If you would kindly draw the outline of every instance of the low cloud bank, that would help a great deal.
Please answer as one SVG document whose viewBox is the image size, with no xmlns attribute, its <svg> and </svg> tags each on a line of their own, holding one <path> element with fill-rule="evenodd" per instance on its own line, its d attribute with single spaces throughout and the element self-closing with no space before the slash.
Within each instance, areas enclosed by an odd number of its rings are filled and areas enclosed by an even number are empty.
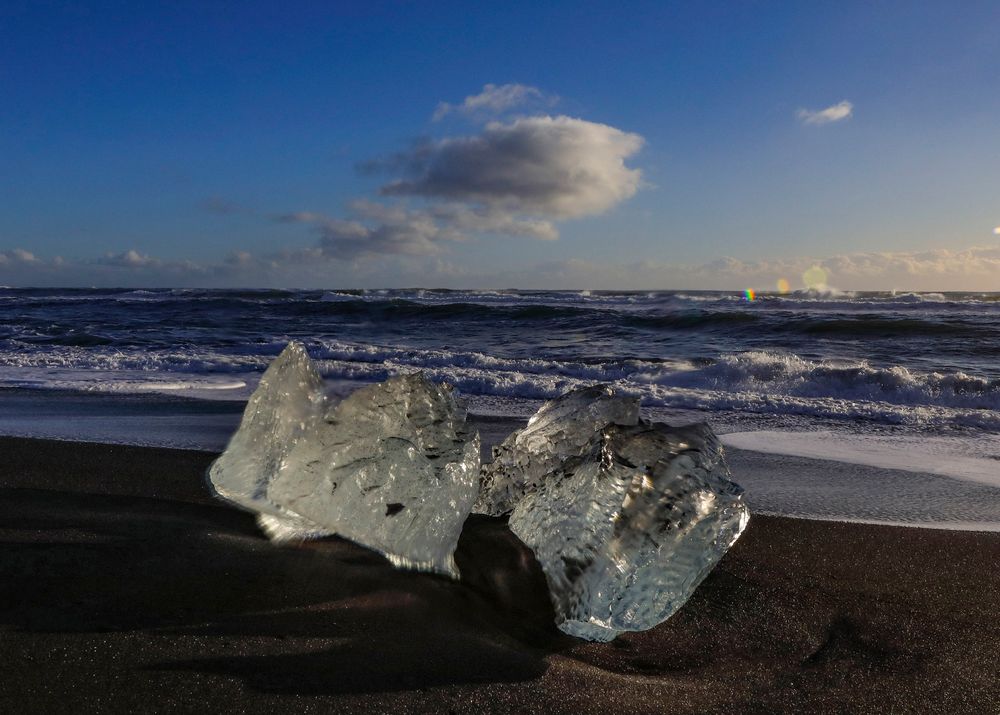
<svg viewBox="0 0 1000 715">
<path fill-rule="evenodd" d="M 401 253 L 368 261 L 359 253 L 353 262 L 323 260 L 323 251 L 351 251 L 338 243 L 352 242 L 351 231 L 362 233 L 368 230 L 328 225 L 323 217 L 304 215 L 287 219 L 316 225 L 317 230 L 330 232 L 315 248 L 258 256 L 245 251 L 232 252 L 223 262 L 208 264 L 158 259 L 133 250 L 93 260 L 42 259 L 21 248 L 0 253 L 0 284 L 24 286 L 92 285 L 134 287 L 162 286 L 179 287 L 304 287 L 323 288 L 408 287 L 593 289 L 629 290 L 683 289 L 774 290 L 782 278 L 794 289 L 807 286 L 806 274 L 825 276 L 827 287 L 848 290 L 1000 291 L 1000 246 L 984 246 L 955 250 L 943 249 L 915 252 L 852 253 L 825 257 L 807 256 L 751 261 L 725 257 L 700 264 L 681 264 L 649 260 L 630 263 L 604 263 L 575 259 L 538 263 L 521 269 L 497 272 L 485 267 L 457 265 L 440 256 Z M 397 240 L 390 236 L 378 240 Z"/>
</svg>

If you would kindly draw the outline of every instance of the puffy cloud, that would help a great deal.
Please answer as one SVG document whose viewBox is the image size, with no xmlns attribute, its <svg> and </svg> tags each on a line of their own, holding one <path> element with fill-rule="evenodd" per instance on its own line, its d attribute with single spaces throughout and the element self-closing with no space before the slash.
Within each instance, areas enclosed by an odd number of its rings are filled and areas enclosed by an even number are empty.
<svg viewBox="0 0 1000 715">
<path fill-rule="evenodd" d="M 0 251 L 0 265 L 6 266 L 13 265 L 27 265 L 40 264 L 41 260 L 39 259 L 31 252 L 21 248 L 15 248 L 7 251 Z"/>
<path fill-rule="evenodd" d="M 820 110 L 798 109 L 797 116 L 804 124 L 813 125 L 821 125 L 843 120 L 851 117 L 853 113 L 853 103 L 845 100 Z"/>
<path fill-rule="evenodd" d="M 551 240 L 559 236 L 551 222 L 539 219 L 518 217 L 507 212 L 488 207 L 452 203 L 432 204 L 423 208 L 413 209 L 358 199 L 349 206 L 348 218 L 337 218 L 311 212 L 298 212 L 274 217 L 278 222 L 311 224 L 320 237 L 318 246 L 304 250 L 312 258 L 324 257 L 345 260 L 382 255 L 433 256 L 443 252 L 445 243 L 465 241 L 472 233 L 491 233 Z"/>
<path fill-rule="evenodd" d="M 486 84 L 479 94 L 467 96 L 461 104 L 455 105 L 445 102 L 439 103 L 433 115 L 433 120 L 438 121 L 452 113 L 459 113 L 468 116 L 495 116 L 509 110 L 529 104 L 543 102 L 551 105 L 558 101 L 556 97 L 546 95 L 536 87 L 514 83 L 500 85 Z"/>
<path fill-rule="evenodd" d="M 96 261 L 104 265 L 125 268 L 138 268 L 152 266 L 162 264 L 159 260 L 140 253 L 134 249 L 122 252 L 117 254 L 109 253 Z"/>
<path fill-rule="evenodd" d="M 313 224 L 320 238 L 317 248 L 307 249 L 308 256 L 349 260 L 378 254 L 421 256 L 435 255 L 441 251 L 441 241 L 462 240 L 461 235 L 446 225 L 439 224 L 426 212 L 365 202 L 356 202 L 353 206 L 353 214 L 357 218 L 345 219 L 328 217 L 311 212 L 301 212 L 280 217 L 281 221 Z"/>
<path fill-rule="evenodd" d="M 565 116 L 539 115 L 489 122 L 475 134 L 422 140 L 407 150 L 357 165 L 362 174 L 388 173 L 390 180 L 379 189 L 380 201 L 355 200 L 341 218 L 309 210 L 271 217 L 279 222 L 309 224 L 320 238 L 314 246 L 282 253 L 281 261 L 331 259 L 344 261 L 397 256 L 426 257 L 443 253 L 448 245 L 482 235 L 526 237 L 541 240 L 558 239 L 557 221 L 601 214 L 634 195 L 642 184 L 642 171 L 625 165 L 643 146 L 643 137 L 603 124 Z M 461 104 L 440 103 L 434 119 L 454 113 L 475 117 L 496 116 L 514 108 L 557 101 L 534 87 L 518 84 L 486 85 L 480 93 L 466 97 Z M 235 211 L 227 202 L 212 200 L 204 206 L 217 213 Z"/>
<path fill-rule="evenodd" d="M 382 171 L 399 176 L 379 189 L 384 201 L 355 200 L 343 218 L 306 211 L 273 216 L 279 222 L 309 224 L 320 237 L 316 246 L 297 252 L 311 260 L 324 258 L 349 261 L 377 256 L 433 256 L 445 251 L 447 245 L 485 234 L 553 240 L 559 237 L 556 221 L 600 214 L 635 194 L 641 185 L 642 173 L 624 163 L 642 148 L 643 138 L 607 125 L 564 116 L 534 116 L 506 122 L 490 122 L 478 134 L 424 141 L 405 152 L 363 165 L 366 172 Z M 473 107 L 485 102 L 479 94 L 467 102 Z M 283 254 L 290 259 L 296 252 Z"/>
<path fill-rule="evenodd" d="M 641 170 L 626 167 L 625 160 L 637 153 L 644 143 L 641 137 L 607 125 L 564 116 L 538 116 L 518 119 L 508 123 L 491 122 L 480 135 L 444 139 L 419 147 L 405 158 L 405 177 L 382 187 L 381 194 L 389 196 L 418 196 L 431 199 L 474 203 L 519 214 L 550 218 L 575 218 L 601 213 L 635 194 L 641 183 Z"/>
</svg>

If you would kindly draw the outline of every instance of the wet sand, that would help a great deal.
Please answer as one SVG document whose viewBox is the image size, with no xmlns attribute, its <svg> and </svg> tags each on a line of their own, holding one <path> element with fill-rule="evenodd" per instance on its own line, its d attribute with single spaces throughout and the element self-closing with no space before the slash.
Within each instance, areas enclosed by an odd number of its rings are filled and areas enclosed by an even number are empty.
<svg viewBox="0 0 1000 715">
<path fill-rule="evenodd" d="M 500 520 L 474 517 L 466 525 L 457 556 L 464 582 L 393 570 L 381 557 L 341 539 L 328 539 L 297 547 L 273 547 L 256 531 L 252 516 L 211 500 L 201 476 L 214 455 L 201 452 L 2 438 L 0 450 L 0 710 L 7 712 L 155 711 L 191 712 L 676 712 L 999 712 L 1000 694 L 996 663 L 1000 645 L 1000 534 L 889 527 L 754 516 L 744 535 L 675 618 L 648 632 L 626 635 L 609 644 L 587 644 L 563 635 L 551 625 L 551 611 L 538 565 Z"/>
</svg>

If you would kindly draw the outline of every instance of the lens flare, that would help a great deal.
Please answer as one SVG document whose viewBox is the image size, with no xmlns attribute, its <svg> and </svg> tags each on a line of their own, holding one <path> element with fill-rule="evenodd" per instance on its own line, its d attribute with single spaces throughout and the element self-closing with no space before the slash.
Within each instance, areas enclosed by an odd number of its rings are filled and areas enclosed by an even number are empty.
<svg viewBox="0 0 1000 715">
<path fill-rule="evenodd" d="M 827 272 L 818 265 L 814 265 L 805 271 L 802 277 L 803 282 L 809 289 L 821 289 L 826 287 L 827 283 Z"/>
<path fill-rule="evenodd" d="M 756 297 L 755 290 L 747 288 L 745 292 L 745 299 L 748 301 L 754 301 Z"/>
<path fill-rule="evenodd" d="M 790 292 L 790 285 L 789 281 L 783 278 L 777 280 L 776 286 L 778 293 L 784 294 Z"/>
<path fill-rule="evenodd" d="M 998 226 L 993 229 L 993 233 L 996 235 L 1000 236 L 1000 226 Z"/>
</svg>

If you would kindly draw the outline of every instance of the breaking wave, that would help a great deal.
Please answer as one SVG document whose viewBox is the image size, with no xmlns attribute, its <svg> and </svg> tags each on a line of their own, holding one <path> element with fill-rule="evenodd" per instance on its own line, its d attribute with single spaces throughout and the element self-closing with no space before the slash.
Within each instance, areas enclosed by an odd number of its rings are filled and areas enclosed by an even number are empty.
<svg viewBox="0 0 1000 715">
<path fill-rule="evenodd" d="M 652 407 L 822 416 L 833 418 L 860 418 L 895 424 L 960 425 L 1000 430 L 1000 381 L 960 372 L 922 372 L 900 366 L 879 367 L 863 362 L 828 360 L 813 361 L 790 353 L 755 351 L 723 355 L 714 359 L 678 360 L 622 359 L 603 362 L 552 359 L 499 357 L 479 352 L 393 348 L 334 341 L 316 341 L 307 346 L 326 379 L 342 381 L 378 381 L 397 374 L 423 369 L 433 379 L 452 383 L 470 398 L 499 397 L 526 400 L 548 399 L 576 386 L 608 381 Z M 42 357 L 0 353 L 0 383 L 28 387 L 55 387 L 117 392 L 137 383 L 136 374 L 160 374 L 162 383 L 152 380 L 142 390 L 177 390 L 186 383 L 183 375 L 199 375 L 192 387 L 223 390 L 251 385 L 284 343 L 260 345 L 256 354 L 163 350 L 134 354 L 71 347 Z M 37 377 L 25 380 L 25 368 Z M 81 377 L 75 384 L 72 377 L 75 370 Z M 216 376 L 210 385 L 203 376 Z"/>
</svg>

